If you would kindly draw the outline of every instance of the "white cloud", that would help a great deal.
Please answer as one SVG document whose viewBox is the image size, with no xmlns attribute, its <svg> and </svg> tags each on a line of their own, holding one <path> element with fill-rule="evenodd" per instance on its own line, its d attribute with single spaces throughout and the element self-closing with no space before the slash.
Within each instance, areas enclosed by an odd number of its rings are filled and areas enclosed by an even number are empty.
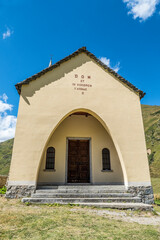
<svg viewBox="0 0 160 240">
<path fill-rule="evenodd" d="M 113 68 L 114 71 L 117 72 L 120 70 L 120 62 L 118 62 Z"/>
<path fill-rule="evenodd" d="M 2 98 L 4 101 L 6 103 L 8 99 L 8 96 L 4 93 L 2 96 Z"/>
<path fill-rule="evenodd" d="M 0 95 L 0 99 L 3 99 L 6 104 L 8 97 L 5 93 L 1 96 Z"/>
<path fill-rule="evenodd" d="M 160 3 L 160 0 L 123 0 L 123 2 L 127 4 L 128 10 L 129 8 L 128 14 L 132 14 L 134 19 L 138 18 L 141 20 L 139 21 L 144 21 L 148 18 L 152 16 L 156 10 L 156 6 Z"/>
<path fill-rule="evenodd" d="M 108 59 L 105 57 L 101 57 L 99 58 L 101 62 L 102 62 L 109 67 L 110 67 L 110 59 Z"/>
<path fill-rule="evenodd" d="M 3 39 L 5 39 L 11 36 L 12 33 L 13 35 L 13 31 L 11 31 L 8 27 L 6 31 L 6 32 L 3 33 L 2 36 L 3 34 Z"/>
<path fill-rule="evenodd" d="M 0 114 L 4 113 L 8 110 L 11 111 L 13 107 L 12 105 L 5 102 L 3 101 L 5 100 L 0 100 Z"/>
<path fill-rule="evenodd" d="M 120 68 L 120 62 L 118 62 L 113 68 L 110 63 L 110 59 L 109 59 L 105 57 L 101 57 L 99 58 L 101 62 L 102 62 L 110 68 L 114 70 L 116 72 L 118 72 Z"/>
<path fill-rule="evenodd" d="M 13 138 L 15 134 L 15 130 L 17 118 L 13 115 L 9 115 L 8 112 L 8 111 L 12 111 L 13 107 L 13 105 L 7 103 L 7 99 L 8 99 L 7 95 L 4 93 L 1 97 L 0 95 L 0 99 L 3 99 L 1 100 L 0 101 L 0 142 L 2 142 L 9 139 Z"/>
</svg>

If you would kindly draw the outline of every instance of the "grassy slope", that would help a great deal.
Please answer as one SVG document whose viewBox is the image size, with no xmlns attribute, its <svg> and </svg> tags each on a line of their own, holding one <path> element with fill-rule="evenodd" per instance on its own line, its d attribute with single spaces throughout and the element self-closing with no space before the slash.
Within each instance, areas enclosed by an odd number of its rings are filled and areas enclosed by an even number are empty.
<svg viewBox="0 0 160 240">
<path fill-rule="evenodd" d="M 160 178 L 151 178 L 153 190 L 154 194 L 158 194 L 160 199 Z"/>
<path fill-rule="evenodd" d="M 153 177 L 160 178 L 160 106 L 156 106 L 142 105 L 142 109 L 144 124 L 145 133 L 146 139 L 147 148 L 151 149 L 152 153 L 149 157 L 150 166 L 151 176 Z"/>
<path fill-rule="evenodd" d="M 142 105 L 142 111 L 143 115 L 145 132 L 146 138 L 147 148 L 149 148 L 152 150 L 152 154 L 149 157 L 150 164 L 151 176 L 155 178 L 160 178 L 160 106 L 156 106 Z M 12 151 L 13 139 L 7 141 L 6 142 L 0 143 L 0 174 L 4 174 L 2 175 L 8 174 L 11 156 Z"/>
<path fill-rule="evenodd" d="M 83 209 L 78 207 L 65 206 L 61 206 L 37 205 L 33 205 L 27 206 L 23 204 L 18 200 L 8 200 L 4 198 L 0 198 L 0 208 L 1 212 L 0 223 L 0 239 L 3 240 L 11 239 L 30 240 L 32 239 L 37 240 L 49 239 L 62 240 L 62 239 L 69 240 L 88 240 L 86 239 L 95 240 L 109 239 L 112 240 L 139 240 L 137 239 L 146 240 L 156 240 L 160 239 L 160 226 L 145 225 L 141 225 L 137 223 L 133 223 L 127 222 L 120 220 L 113 219 L 104 214 L 99 215 L 95 212 L 90 212 L 88 207 Z M 131 217 L 132 215 L 135 213 L 131 213 Z"/>
<path fill-rule="evenodd" d="M 12 151 L 13 143 L 13 139 L 10 139 L 10 140 L 0 143 L 0 175 L 8 175 L 10 163 Z"/>
</svg>

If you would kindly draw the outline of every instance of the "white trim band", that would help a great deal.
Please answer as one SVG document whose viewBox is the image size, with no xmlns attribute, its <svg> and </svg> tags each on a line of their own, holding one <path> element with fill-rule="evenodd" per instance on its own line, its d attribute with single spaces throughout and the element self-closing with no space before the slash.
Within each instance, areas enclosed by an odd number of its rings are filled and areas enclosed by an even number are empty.
<svg viewBox="0 0 160 240">
<path fill-rule="evenodd" d="M 149 181 L 147 182 L 128 182 L 128 187 L 135 186 L 152 186 L 151 182 Z"/>
<path fill-rule="evenodd" d="M 18 185 L 16 186 L 21 185 L 26 185 L 31 186 L 29 185 L 34 186 L 36 186 L 36 182 L 34 181 L 8 181 L 8 186 L 13 186 Z"/>
</svg>

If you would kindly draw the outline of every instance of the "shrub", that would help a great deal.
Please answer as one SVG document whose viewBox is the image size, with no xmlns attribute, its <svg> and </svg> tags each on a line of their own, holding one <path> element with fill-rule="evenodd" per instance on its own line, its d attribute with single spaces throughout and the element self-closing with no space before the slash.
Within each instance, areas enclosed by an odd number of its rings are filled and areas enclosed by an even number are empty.
<svg viewBox="0 0 160 240">
<path fill-rule="evenodd" d="M 7 189 L 4 185 L 1 189 L 0 187 L 0 194 L 5 194 L 7 190 Z"/>
<path fill-rule="evenodd" d="M 29 202 L 25 202 L 26 207 L 27 206 L 30 206 L 32 204 Z"/>
<path fill-rule="evenodd" d="M 150 165 L 153 161 L 154 163 L 154 156 L 155 152 L 151 153 L 148 157 L 149 163 Z"/>
</svg>

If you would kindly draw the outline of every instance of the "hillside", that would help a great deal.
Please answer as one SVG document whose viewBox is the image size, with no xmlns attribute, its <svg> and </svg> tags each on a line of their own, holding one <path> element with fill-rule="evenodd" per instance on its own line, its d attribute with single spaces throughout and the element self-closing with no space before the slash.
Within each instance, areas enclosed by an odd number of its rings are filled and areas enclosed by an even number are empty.
<svg viewBox="0 0 160 240">
<path fill-rule="evenodd" d="M 160 177 L 160 106 L 154 106 L 146 105 L 142 105 L 142 111 L 144 123 L 144 125 L 146 140 L 147 149 L 151 149 L 151 154 L 148 156 L 150 165 L 151 176 L 154 177 Z"/>
<path fill-rule="evenodd" d="M 146 139 L 147 149 L 150 149 L 151 153 L 148 157 L 150 166 L 151 174 L 151 176 L 156 178 L 160 177 L 160 106 L 159 106 L 142 105 L 142 112 L 143 116 L 145 133 Z M 0 144 L 0 174 L 4 174 L 2 175 L 8 174 L 11 156 L 13 143 L 13 139 L 12 139 L 1 143 Z"/>
<path fill-rule="evenodd" d="M 8 140 L 4 142 L 0 143 L 0 175 L 7 175 L 9 171 L 10 162 L 11 158 L 13 144 L 13 140 L 15 139 L 12 139 Z"/>
</svg>

